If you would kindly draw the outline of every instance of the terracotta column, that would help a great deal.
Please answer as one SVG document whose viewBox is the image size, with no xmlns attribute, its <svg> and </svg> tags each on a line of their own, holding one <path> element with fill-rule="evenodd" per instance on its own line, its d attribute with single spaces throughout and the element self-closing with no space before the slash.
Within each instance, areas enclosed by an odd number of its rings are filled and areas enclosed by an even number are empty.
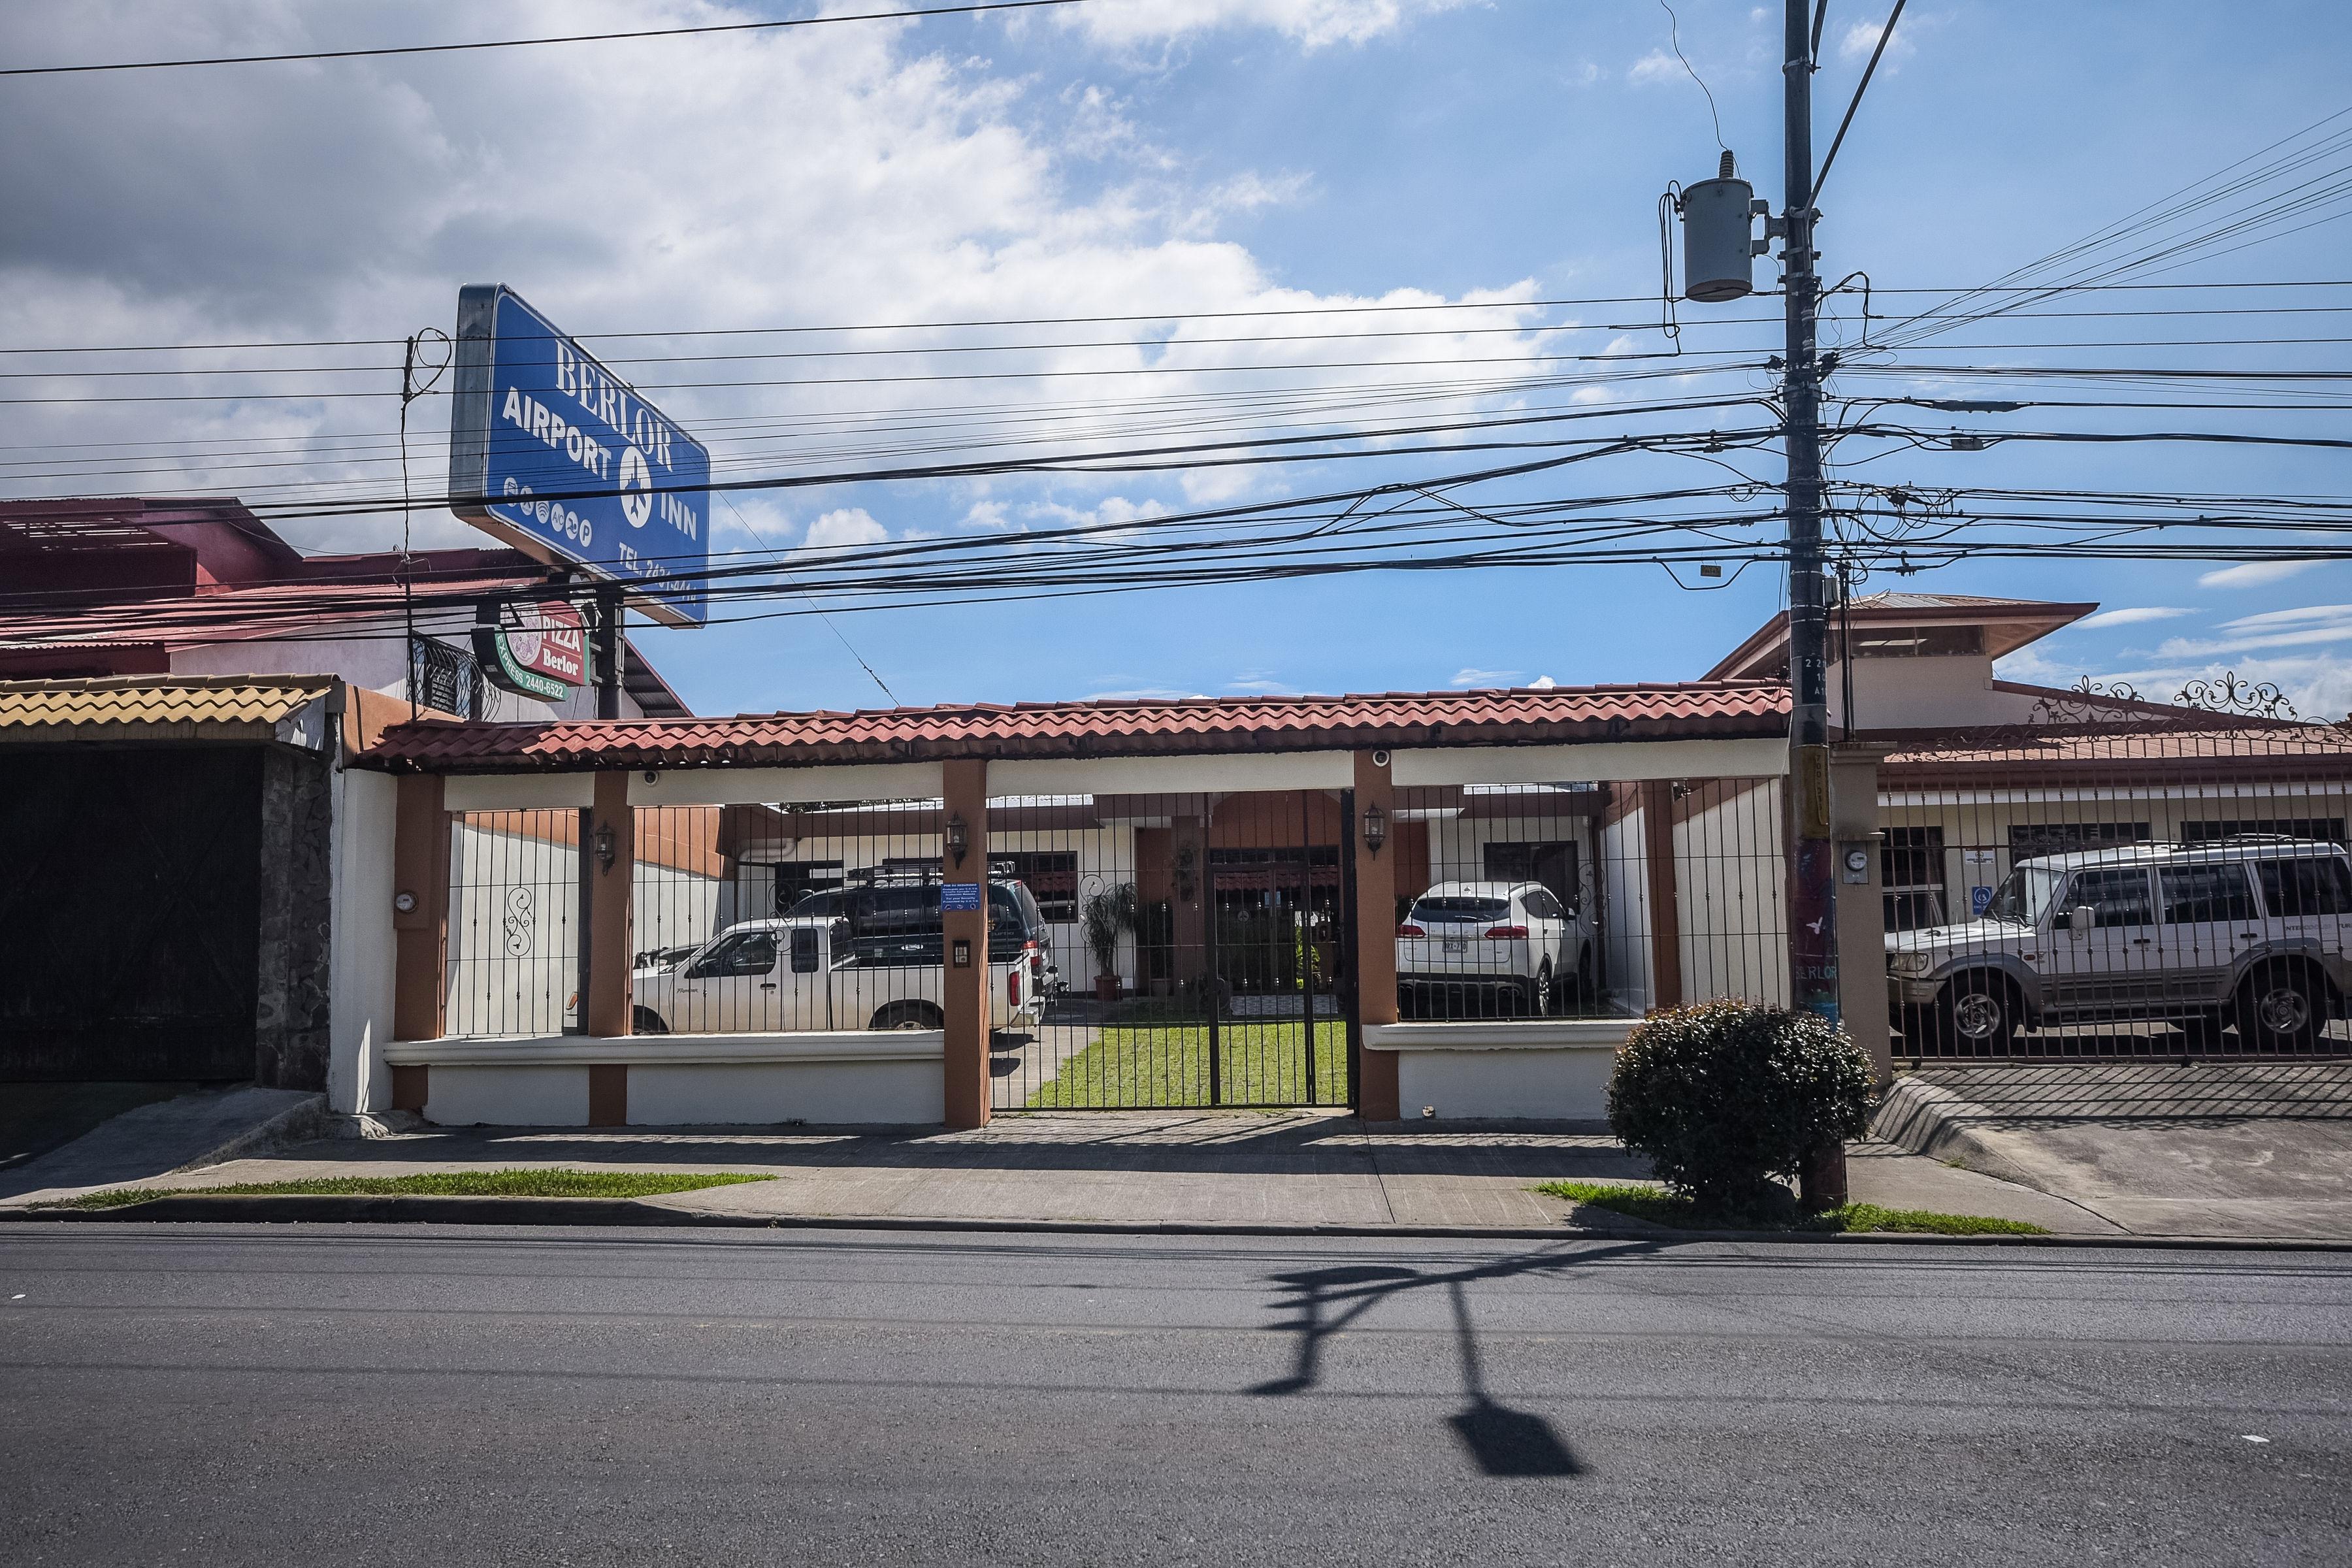
<svg viewBox="0 0 2352 1568">
<path fill-rule="evenodd" d="M 395 981 L 393 1036 L 397 1040 L 437 1039 L 444 1032 L 451 826 L 444 806 L 444 780 L 436 774 L 401 777 L 397 782 L 394 858 L 394 922 L 395 932 Z"/>
<path fill-rule="evenodd" d="M 987 861 L 988 826 L 985 759 L 950 760 L 943 763 L 943 813 L 951 836 L 960 818 L 966 848 L 961 858 L 943 844 L 942 873 L 943 1008 L 945 1018 L 945 1119 L 950 1128 L 983 1127 L 990 1118 L 989 1038 L 992 1020 L 991 973 L 988 962 Z M 947 889 L 977 885 L 977 909 L 951 909 L 958 898 Z"/>
<path fill-rule="evenodd" d="M 1671 780 L 1645 780 L 1640 784 L 1647 884 L 1653 1005 L 1659 1008 L 1679 1007 L 1684 1002 L 1678 879 L 1674 835 L 1674 798 Z"/>
<path fill-rule="evenodd" d="M 628 801 L 628 772 L 598 772 L 580 850 L 587 883 L 584 999 L 583 1020 L 590 1037 L 620 1038 L 633 1034 L 634 877 L 635 856 L 635 813 Z M 606 865 L 601 847 L 608 835 L 612 859 Z"/>
<path fill-rule="evenodd" d="M 1357 903 L 1357 951 L 1354 956 L 1359 1024 L 1366 1030 L 1398 1020 L 1395 921 L 1397 834 L 1394 791 L 1385 752 L 1358 752 L 1353 755 L 1354 821 L 1342 826 L 1353 857 Z M 1396 1054 L 1368 1048 L 1361 1053 L 1361 1081 L 1359 1087 L 1360 1115 L 1367 1121 L 1391 1121 L 1402 1119 Z M 1366 845 L 1362 830 L 1363 816 L 1374 806 L 1388 819 L 1387 842 L 1377 853 Z"/>
</svg>

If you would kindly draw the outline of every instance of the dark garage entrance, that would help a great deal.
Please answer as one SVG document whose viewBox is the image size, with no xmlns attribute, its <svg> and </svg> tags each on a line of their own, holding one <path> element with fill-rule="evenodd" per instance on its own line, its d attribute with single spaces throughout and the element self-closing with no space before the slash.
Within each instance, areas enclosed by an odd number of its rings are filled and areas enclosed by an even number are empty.
<svg viewBox="0 0 2352 1568">
<path fill-rule="evenodd" d="M 331 922 L 329 764 L 324 757 L 283 745 L 9 746 L 1 752 L 0 931 L 6 933 L 6 962 L 0 964 L 0 1080 L 223 1080 L 323 1089 L 328 1050 L 327 969 Z"/>
</svg>

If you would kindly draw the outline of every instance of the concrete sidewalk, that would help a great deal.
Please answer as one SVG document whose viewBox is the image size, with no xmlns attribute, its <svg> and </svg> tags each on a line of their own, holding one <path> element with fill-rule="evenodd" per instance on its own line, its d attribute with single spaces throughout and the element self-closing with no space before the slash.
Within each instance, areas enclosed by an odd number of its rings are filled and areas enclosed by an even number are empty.
<svg viewBox="0 0 2352 1568">
<path fill-rule="evenodd" d="M 1369 1128 L 1343 1111 L 1144 1112 L 1003 1115 L 982 1131 L 782 1129 L 558 1131 L 426 1128 L 385 1138 L 323 1142 L 123 1185 L 195 1189 L 315 1177 L 541 1166 L 766 1173 L 778 1179 L 644 1200 L 683 1214 L 796 1220 L 1398 1229 L 1570 1229 L 1574 1205 L 1530 1190 L 1543 1181 L 1645 1179 L 1648 1167 L 1607 1134 L 1436 1123 Z M 1874 1143 L 1857 1147 L 1851 1163 L 1854 1198 L 1887 1205 L 2026 1220 L 2065 1234 L 2114 1234 L 2115 1226 L 2044 1194 Z M 69 1195 L 55 1190 L 15 1198 L 9 1207 Z"/>
</svg>

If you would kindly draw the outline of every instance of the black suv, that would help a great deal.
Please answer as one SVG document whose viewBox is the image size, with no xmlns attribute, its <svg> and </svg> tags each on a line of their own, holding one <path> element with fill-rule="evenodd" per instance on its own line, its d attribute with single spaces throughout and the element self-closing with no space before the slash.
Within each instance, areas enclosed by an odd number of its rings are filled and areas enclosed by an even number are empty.
<svg viewBox="0 0 2352 1568">
<path fill-rule="evenodd" d="M 937 877 L 872 876 L 840 889 L 808 892 L 786 912 L 793 918 L 825 917 L 847 919 L 855 961 L 867 965 L 942 963 L 941 880 Z M 1042 910 L 1025 884 L 1016 880 L 989 882 L 990 961 L 993 963 L 1013 963 L 1025 951 L 1032 955 L 1034 982 L 1043 989 L 1056 975 Z"/>
</svg>

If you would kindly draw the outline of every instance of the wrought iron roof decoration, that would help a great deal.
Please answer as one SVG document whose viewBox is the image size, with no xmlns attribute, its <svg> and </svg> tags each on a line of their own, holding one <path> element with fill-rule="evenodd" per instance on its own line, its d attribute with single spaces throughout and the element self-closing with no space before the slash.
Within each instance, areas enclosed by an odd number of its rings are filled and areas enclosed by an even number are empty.
<svg viewBox="0 0 2352 1568">
<path fill-rule="evenodd" d="M 2275 683 L 2242 681 L 2231 670 L 2211 679 L 2192 680 L 2183 687 L 2174 699 L 2178 704 L 2205 711 L 2284 720 L 2300 719 L 2299 713 Z"/>
<path fill-rule="evenodd" d="M 2142 700 L 2135 688 L 2125 682 L 2100 682 L 2085 677 L 2063 695 L 2053 694 L 2037 699 L 2032 712 L 2032 722 L 2065 724 L 2093 723 L 2114 714 L 2121 704 L 2136 704 Z"/>
</svg>

